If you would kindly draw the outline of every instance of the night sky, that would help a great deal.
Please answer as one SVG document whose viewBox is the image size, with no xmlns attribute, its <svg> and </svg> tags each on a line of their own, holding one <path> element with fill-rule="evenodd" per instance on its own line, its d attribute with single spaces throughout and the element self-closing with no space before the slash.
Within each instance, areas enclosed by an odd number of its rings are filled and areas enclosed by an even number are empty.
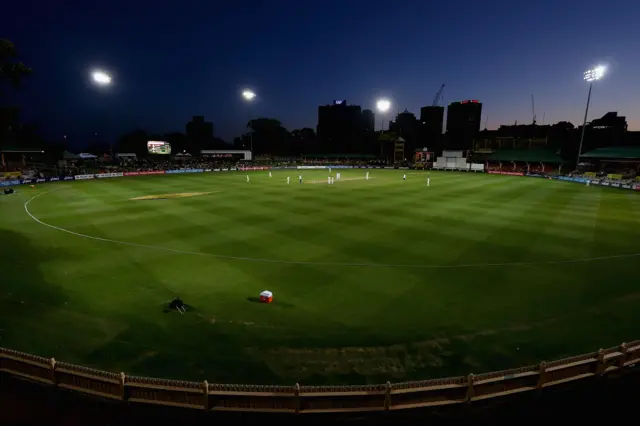
<svg viewBox="0 0 640 426">
<path fill-rule="evenodd" d="M 372 110 L 379 95 L 392 99 L 394 111 L 407 109 L 419 115 L 419 107 L 430 104 L 441 83 L 445 83 L 444 102 L 475 98 L 484 103 L 483 118 L 491 129 L 504 124 L 531 123 L 531 94 L 535 95 L 538 123 L 565 120 L 581 125 L 589 85 L 582 80 L 582 71 L 601 62 L 608 65 L 609 74 L 594 86 L 590 119 L 612 110 L 627 116 L 630 130 L 640 130 L 640 1 L 595 2 L 567 0 L 524 2 L 471 1 L 289 0 L 178 1 L 118 0 L 106 1 L 14 0 L 0 19 L 1 36 L 15 41 L 24 62 L 34 70 L 19 96 L 26 120 L 38 120 L 48 138 L 67 132 L 76 143 L 99 131 L 109 140 L 120 133 L 140 127 L 153 132 L 182 131 L 192 115 L 203 115 L 214 123 L 216 135 L 231 142 L 249 118 L 267 116 L 280 119 L 288 129 L 317 126 L 317 106 L 339 98 Z M 90 84 L 89 70 L 99 67 L 113 74 L 114 84 L 106 89 Z M 246 106 L 238 94 L 246 86 L 258 92 L 259 102 Z"/>
</svg>

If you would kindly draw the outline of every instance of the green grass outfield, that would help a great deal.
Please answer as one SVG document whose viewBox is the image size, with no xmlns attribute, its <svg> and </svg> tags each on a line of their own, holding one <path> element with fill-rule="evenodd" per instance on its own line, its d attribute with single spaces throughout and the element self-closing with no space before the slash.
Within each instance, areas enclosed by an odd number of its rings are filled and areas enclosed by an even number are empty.
<svg viewBox="0 0 640 426">
<path fill-rule="evenodd" d="M 640 338 L 640 255 L 640 206 L 640 193 L 542 179 L 463 173 L 431 172 L 432 185 L 427 189 L 423 172 L 409 172 L 405 183 L 399 170 L 370 170 L 372 179 L 363 181 L 365 170 L 342 170 L 343 181 L 327 186 L 325 170 L 302 171 L 307 183 L 297 184 L 297 171 L 250 172 L 251 182 L 246 184 L 244 173 L 209 173 L 121 178 L 20 187 L 17 195 L 0 196 L 0 346 L 117 372 L 213 382 L 294 384 L 328 384 L 400 381 L 476 373 L 519 366 L 594 350 Z M 176 293 L 194 308 L 185 315 L 162 309 Z M 130 198 L 181 193 L 207 193 L 193 197 L 135 201 Z M 272 290 L 275 300 L 271 306 L 250 301 L 263 290 Z"/>
</svg>

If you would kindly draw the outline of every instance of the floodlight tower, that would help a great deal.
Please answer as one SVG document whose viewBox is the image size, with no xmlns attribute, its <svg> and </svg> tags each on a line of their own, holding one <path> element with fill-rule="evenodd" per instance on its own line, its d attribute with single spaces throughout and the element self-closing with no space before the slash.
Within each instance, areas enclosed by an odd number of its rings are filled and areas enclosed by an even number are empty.
<svg viewBox="0 0 640 426">
<path fill-rule="evenodd" d="M 381 114 L 381 116 L 386 113 L 390 108 L 391 106 L 391 102 L 387 99 L 379 99 L 376 104 L 377 109 Z M 384 129 L 384 119 L 381 117 L 381 131 L 385 130 Z"/>
<path fill-rule="evenodd" d="M 102 88 L 106 88 L 102 90 L 106 90 L 107 87 L 112 85 L 112 77 L 108 72 L 99 69 L 95 69 L 90 72 L 90 77 L 93 84 Z M 111 138 L 107 138 L 109 139 L 109 148 L 111 157 L 113 160 L 113 142 Z M 110 127 L 107 122 L 107 134 L 109 131 Z M 99 133 L 94 133 L 94 136 L 97 137 Z"/>
<path fill-rule="evenodd" d="M 254 91 L 248 89 L 244 89 L 241 94 L 244 101 L 248 103 L 252 103 L 255 99 L 257 95 Z M 253 129 L 250 124 L 251 120 L 247 123 L 247 127 L 250 128 L 250 148 L 252 159 L 253 159 Z"/>
<path fill-rule="evenodd" d="M 576 170 L 579 164 L 582 151 L 585 132 L 588 113 L 589 108 L 593 82 L 601 79 L 604 75 L 606 71 L 606 66 L 600 65 L 596 67 L 588 70 L 584 72 L 583 77 L 584 80 L 590 83 L 589 88 L 588 95 L 582 129 L 577 159 Z"/>
<path fill-rule="evenodd" d="M 389 99 L 382 98 L 377 101 L 376 106 L 377 110 L 380 114 L 381 118 L 381 137 L 384 131 L 384 119 L 383 115 L 390 109 L 391 103 Z M 382 139 L 380 139 L 381 155 L 381 160 L 383 156 L 383 147 L 384 145 Z"/>
</svg>

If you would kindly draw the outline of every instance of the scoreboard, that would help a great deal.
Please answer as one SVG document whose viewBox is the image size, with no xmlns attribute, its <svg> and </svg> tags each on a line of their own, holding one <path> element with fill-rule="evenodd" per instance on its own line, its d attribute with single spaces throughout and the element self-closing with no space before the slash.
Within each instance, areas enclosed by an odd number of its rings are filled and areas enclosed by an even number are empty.
<svg viewBox="0 0 640 426">
<path fill-rule="evenodd" d="M 167 155 L 171 154 L 171 147 L 170 143 L 162 141 L 148 141 L 147 144 L 148 154 L 158 154 Z"/>
<path fill-rule="evenodd" d="M 433 153 L 431 152 L 419 151 L 415 153 L 415 163 L 425 163 L 432 162 L 433 160 Z"/>
</svg>

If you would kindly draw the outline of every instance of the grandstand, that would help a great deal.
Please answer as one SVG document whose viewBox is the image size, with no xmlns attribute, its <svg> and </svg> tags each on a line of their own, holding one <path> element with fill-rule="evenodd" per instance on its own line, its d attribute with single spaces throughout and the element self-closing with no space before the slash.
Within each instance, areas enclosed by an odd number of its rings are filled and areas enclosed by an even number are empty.
<svg viewBox="0 0 640 426">
<path fill-rule="evenodd" d="M 527 138 L 505 137 L 494 137 L 496 138 L 475 139 L 473 142 L 473 148 L 474 152 L 485 151 L 491 151 L 499 149 L 531 149 L 548 148 L 548 138 Z"/>
<path fill-rule="evenodd" d="M 474 150 L 471 156 L 474 162 L 482 162 L 489 173 L 522 174 L 553 174 L 560 173 L 564 162 L 559 154 L 559 150 L 548 147 L 548 138 L 525 138 L 499 137 L 494 139 L 484 139 L 474 140 Z"/>
<path fill-rule="evenodd" d="M 45 166 L 46 159 L 44 151 L 35 146 L 28 147 L 8 146 L 4 146 L 0 151 L 0 179 L 11 179 L 17 176 L 25 176 L 32 177 L 36 175 L 36 170 Z"/>
<path fill-rule="evenodd" d="M 640 174 L 640 147 L 608 147 L 606 148 L 599 148 L 582 154 L 579 173 L 583 173 L 586 177 L 599 178 L 616 181 L 637 181 Z"/>
<path fill-rule="evenodd" d="M 596 171 L 607 171 L 604 169 L 629 169 L 637 174 L 640 170 L 640 147 L 608 147 L 606 148 L 599 148 L 588 152 L 581 155 L 581 160 L 586 162 Z"/>
<path fill-rule="evenodd" d="M 438 157 L 436 161 L 433 165 L 434 170 L 470 171 L 483 172 L 485 169 L 485 164 L 481 163 L 469 163 L 464 155 L 464 151 L 443 150 L 442 156 Z"/>
<path fill-rule="evenodd" d="M 563 161 L 557 152 L 547 149 L 500 149 L 484 156 L 485 163 L 488 171 L 503 171 L 523 173 L 543 173 L 547 174 L 556 173 L 560 173 Z"/>
</svg>

